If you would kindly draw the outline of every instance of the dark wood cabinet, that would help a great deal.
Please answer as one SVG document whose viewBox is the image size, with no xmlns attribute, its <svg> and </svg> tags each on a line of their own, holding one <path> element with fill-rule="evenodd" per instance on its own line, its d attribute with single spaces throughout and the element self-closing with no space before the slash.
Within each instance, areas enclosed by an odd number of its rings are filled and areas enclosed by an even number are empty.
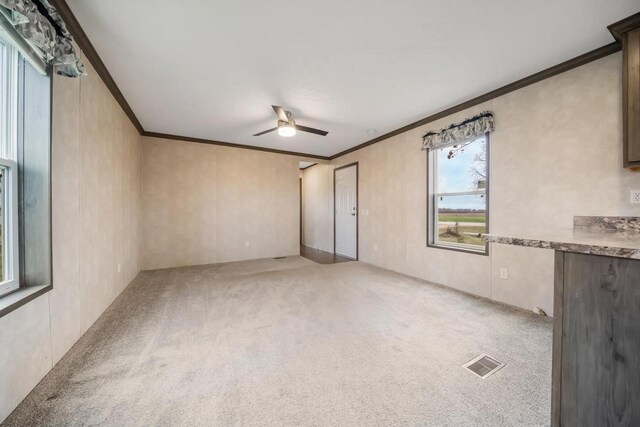
<svg viewBox="0 0 640 427">
<path fill-rule="evenodd" d="M 609 30 L 622 45 L 623 56 L 623 164 L 626 169 L 640 170 L 640 12 L 630 17 L 609 26 Z"/>
<path fill-rule="evenodd" d="M 640 260 L 591 255 L 557 251 L 555 261 L 555 283 L 552 412 L 552 427 L 640 426 Z"/>
</svg>

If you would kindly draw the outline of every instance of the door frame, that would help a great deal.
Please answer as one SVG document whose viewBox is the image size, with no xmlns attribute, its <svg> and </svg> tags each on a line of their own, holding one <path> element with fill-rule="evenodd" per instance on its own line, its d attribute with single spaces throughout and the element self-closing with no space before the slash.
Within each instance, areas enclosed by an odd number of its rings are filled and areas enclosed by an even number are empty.
<svg viewBox="0 0 640 427">
<path fill-rule="evenodd" d="M 355 166 L 356 170 L 356 203 L 357 207 L 356 212 L 356 255 L 355 260 L 359 260 L 359 213 L 360 209 L 359 202 L 359 163 L 357 161 L 333 169 L 333 175 L 333 239 L 334 237 L 333 252 L 336 256 L 336 210 L 335 206 L 336 200 L 336 171 L 350 167 Z"/>
</svg>

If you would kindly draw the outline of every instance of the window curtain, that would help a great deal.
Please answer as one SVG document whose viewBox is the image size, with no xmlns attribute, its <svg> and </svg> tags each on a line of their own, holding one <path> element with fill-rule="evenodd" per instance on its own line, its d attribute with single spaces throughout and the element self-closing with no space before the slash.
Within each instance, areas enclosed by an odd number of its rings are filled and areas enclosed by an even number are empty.
<svg viewBox="0 0 640 427">
<path fill-rule="evenodd" d="M 460 122 L 453 124 L 445 128 L 438 131 L 429 131 L 423 137 L 422 150 L 436 149 L 445 146 L 462 142 L 477 137 L 494 130 L 494 121 L 492 112 L 486 111 Z"/>
<path fill-rule="evenodd" d="M 13 26 L 18 33 L 33 46 L 44 61 L 48 64 L 52 65 L 54 70 L 57 74 L 69 77 L 78 77 L 86 75 L 85 67 L 72 44 L 73 39 L 55 8 L 46 0 L 0 0 L 0 11 Z"/>
</svg>

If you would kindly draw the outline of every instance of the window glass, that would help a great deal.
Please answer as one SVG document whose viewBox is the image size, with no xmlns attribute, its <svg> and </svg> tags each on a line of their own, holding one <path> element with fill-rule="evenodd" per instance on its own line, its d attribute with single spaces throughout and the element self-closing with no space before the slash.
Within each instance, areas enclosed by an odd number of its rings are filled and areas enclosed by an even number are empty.
<svg viewBox="0 0 640 427">
<path fill-rule="evenodd" d="M 0 41 L 0 198 L 0 296 L 4 295 L 15 290 L 19 287 L 18 268 L 18 256 L 17 185 L 17 165 L 15 161 L 17 102 L 17 73 L 18 53 L 12 46 Z"/>
<path fill-rule="evenodd" d="M 482 252 L 487 248 L 480 235 L 487 232 L 487 146 L 488 142 L 486 136 L 434 150 L 430 153 L 431 159 L 430 220 L 430 244 Z"/>
<path fill-rule="evenodd" d="M 460 244 L 479 246 L 483 249 L 485 244 L 481 239 L 480 235 L 486 232 L 486 213 L 484 195 L 441 195 L 436 199 L 437 209 L 437 225 L 438 229 L 437 238 L 437 243 Z"/>
<path fill-rule="evenodd" d="M 0 26 L 0 298 L 18 289 L 40 286 L 52 286 L 51 251 L 51 195 L 50 191 L 51 143 L 51 70 L 46 66 L 40 67 L 21 53 L 22 43 Z M 19 306 L 13 303 L 14 309 Z"/>
<path fill-rule="evenodd" d="M 5 179 L 4 180 L 5 172 L 5 168 L 0 167 L 0 283 L 5 281 L 5 264 L 4 260 L 5 250 L 4 235 L 6 234 L 5 229 L 5 202 L 4 198 L 6 194 L 6 191 L 4 187 Z"/>
<path fill-rule="evenodd" d="M 438 174 L 437 189 L 439 193 L 448 193 L 474 191 L 486 180 L 486 140 L 484 137 L 467 143 L 452 146 L 436 150 Z"/>
</svg>

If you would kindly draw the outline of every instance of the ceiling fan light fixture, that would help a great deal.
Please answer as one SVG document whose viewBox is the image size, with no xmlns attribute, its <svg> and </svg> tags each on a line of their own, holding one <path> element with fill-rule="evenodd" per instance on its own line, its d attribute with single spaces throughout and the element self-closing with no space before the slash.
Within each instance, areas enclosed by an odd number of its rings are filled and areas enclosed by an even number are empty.
<svg viewBox="0 0 640 427">
<path fill-rule="evenodd" d="M 296 130 L 295 125 L 294 125 L 290 123 L 283 123 L 278 126 L 278 134 L 283 137 L 291 137 L 295 135 L 296 135 Z"/>
<path fill-rule="evenodd" d="M 291 112 L 285 110 L 279 106 L 271 105 L 278 118 L 277 125 L 276 127 L 254 134 L 253 136 L 260 136 L 277 130 L 279 135 L 283 137 L 292 137 L 299 131 L 323 136 L 327 136 L 328 132 L 322 130 L 296 124 L 296 123 L 291 116 Z"/>
</svg>

